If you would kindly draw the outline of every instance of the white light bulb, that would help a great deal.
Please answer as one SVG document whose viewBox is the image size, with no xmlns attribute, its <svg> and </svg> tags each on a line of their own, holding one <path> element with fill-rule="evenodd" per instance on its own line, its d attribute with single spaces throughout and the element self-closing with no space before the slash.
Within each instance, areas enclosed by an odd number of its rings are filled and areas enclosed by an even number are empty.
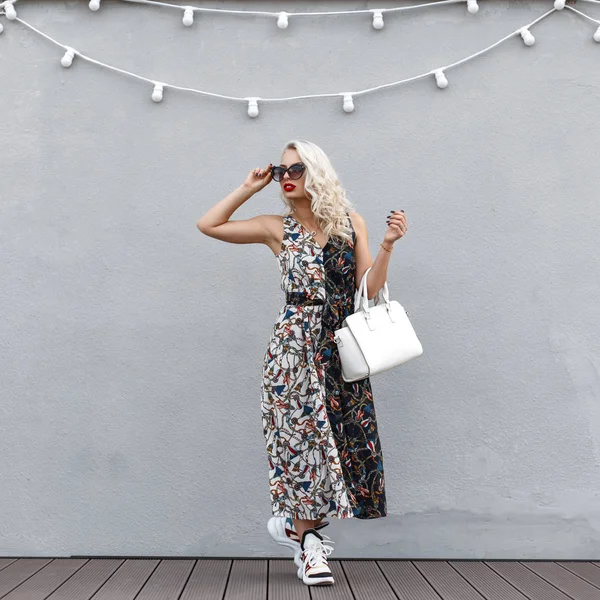
<svg viewBox="0 0 600 600">
<path fill-rule="evenodd" d="M 288 20 L 288 14 L 285 12 L 280 12 L 278 16 L 277 25 L 280 29 L 285 29 L 287 28 L 289 23 Z"/>
<path fill-rule="evenodd" d="M 557 10 L 561 10 L 565 8 L 566 1 L 564 0 L 555 0 L 554 4 L 554 8 Z"/>
<path fill-rule="evenodd" d="M 435 71 L 435 76 L 436 82 L 438 87 L 442 89 L 447 87 L 448 85 L 448 81 L 442 69 Z"/>
<path fill-rule="evenodd" d="M 74 56 L 75 56 L 75 51 L 73 48 L 67 47 L 67 51 L 61 59 L 61 65 L 66 68 L 70 67 L 72 65 Z"/>
<path fill-rule="evenodd" d="M 594 34 L 593 37 L 593 38 L 596 42 L 600 42 L 600 25 Z"/>
<path fill-rule="evenodd" d="M 6 18 L 9 20 L 15 20 L 17 16 L 17 14 L 12 2 L 5 2 L 4 7 L 5 15 L 6 13 Z"/>
<path fill-rule="evenodd" d="M 384 26 L 383 14 L 381 10 L 376 10 L 374 11 L 373 12 L 373 22 L 372 24 L 375 29 L 382 29 Z"/>
<path fill-rule="evenodd" d="M 352 95 L 353 94 L 347 93 L 343 95 L 343 110 L 348 113 L 353 112 L 355 108 Z"/>
<path fill-rule="evenodd" d="M 194 20 L 194 11 L 192 7 L 186 7 L 184 10 L 184 15 L 182 21 L 184 26 L 190 26 L 193 24 Z"/>
<path fill-rule="evenodd" d="M 100 6 L 100 0 L 90 0 L 89 4 L 89 8 L 93 11 L 95 11 L 99 10 Z"/>
<path fill-rule="evenodd" d="M 161 102 L 163 99 L 163 84 L 156 82 L 151 96 L 153 101 L 156 102 Z"/>
<path fill-rule="evenodd" d="M 478 12 L 479 8 L 477 1 L 478 0 L 467 0 L 467 9 L 469 13 L 474 14 Z"/>
<path fill-rule="evenodd" d="M 523 39 L 524 43 L 528 46 L 532 46 L 535 42 L 535 38 L 527 28 L 524 28 L 520 30 L 520 34 Z"/>
<path fill-rule="evenodd" d="M 259 115 L 258 100 L 257 98 L 249 98 L 248 101 L 248 115 L 253 118 L 255 118 Z"/>
</svg>

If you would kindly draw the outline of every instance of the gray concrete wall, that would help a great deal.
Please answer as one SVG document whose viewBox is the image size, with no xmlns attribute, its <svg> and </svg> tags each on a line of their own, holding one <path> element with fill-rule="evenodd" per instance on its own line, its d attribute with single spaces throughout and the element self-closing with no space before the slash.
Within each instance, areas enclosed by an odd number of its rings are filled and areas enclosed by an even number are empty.
<svg viewBox="0 0 600 600">
<path fill-rule="evenodd" d="M 141 555 L 174 556 L 288 556 L 269 539 L 265 526 L 270 514 L 266 453 L 260 420 L 260 383 L 263 353 L 282 299 L 276 258 L 265 245 L 230 245 L 201 235 L 195 220 L 242 181 L 251 168 L 279 160 L 281 146 L 292 137 L 311 139 L 327 150 L 349 194 L 369 227 L 371 253 L 376 256 L 390 209 L 405 209 L 410 231 L 396 245 L 387 275 L 391 296 L 406 306 L 424 347 L 423 357 L 372 379 L 384 454 L 389 517 L 374 521 L 333 521 L 327 533 L 336 541 L 334 557 L 600 558 L 600 273 L 598 189 L 600 46 L 591 39 L 596 27 L 569 10 L 554 13 L 531 29 L 538 41 L 529 48 L 517 37 L 478 59 L 448 72 L 449 88 L 440 91 L 430 79 L 356 98 L 356 112 L 344 114 L 338 98 L 263 105 L 258 119 L 249 119 L 244 105 L 167 90 L 162 104 L 152 103 L 147 85 L 76 59 L 70 70 L 60 67 L 61 49 L 19 24 L 6 21 L 0 41 L 1 214 L 0 359 L 0 554 L 4 556 Z M 368 17 L 300 18 L 281 31 L 272 20 L 202 14 L 189 29 L 174 11 L 109 1 L 93 14 L 84 2 L 18 2 L 19 17 L 94 58 L 155 79 L 237 96 L 281 96 L 360 89 L 416 75 L 478 51 L 552 8 L 552 1 L 482 1 L 477 16 L 458 5 L 386 16 L 386 28 L 375 32 Z M 233 218 L 284 212 L 275 185 L 249 200 Z M 286 2 L 287 11 L 359 8 L 402 5 L 396 2 Z M 282 2 L 202 2 L 203 6 L 280 10 Z M 600 6 L 579 1 L 576 7 L 600 20 Z"/>
</svg>

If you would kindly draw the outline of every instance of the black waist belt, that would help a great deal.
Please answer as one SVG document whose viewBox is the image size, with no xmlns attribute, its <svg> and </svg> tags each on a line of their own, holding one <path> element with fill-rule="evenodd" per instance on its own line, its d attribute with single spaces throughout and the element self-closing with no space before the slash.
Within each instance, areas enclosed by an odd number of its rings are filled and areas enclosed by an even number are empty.
<svg viewBox="0 0 600 600">
<path fill-rule="evenodd" d="M 286 304 L 295 305 L 324 305 L 324 300 L 318 298 L 310 297 L 307 293 L 303 292 L 290 292 L 286 294 Z"/>
</svg>

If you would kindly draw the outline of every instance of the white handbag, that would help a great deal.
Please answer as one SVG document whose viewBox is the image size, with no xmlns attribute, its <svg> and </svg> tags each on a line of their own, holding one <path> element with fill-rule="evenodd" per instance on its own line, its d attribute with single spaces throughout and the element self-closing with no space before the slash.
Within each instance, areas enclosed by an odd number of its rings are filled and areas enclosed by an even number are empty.
<svg viewBox="0 0 600 600">
<path fill-rule="evenodd" d="M 389 293 L 386 281 L 375 298 L 375 305 L 370 308 L 367 292 L 367 276 L 371 268 L 368 268 L 362 278 L 359 289 L 356 293 L 354 313 L 345 318 L 340 329 L 334 331 L 337 346 L 341 363 L 343 380 L 347 382 L 358 381 L 390 369 L 422 354 L 423 349 L 404 308 L 398 301 L 389 301 Z M 377 303 L 383 298 L 384 304 Z"/>
</svg>

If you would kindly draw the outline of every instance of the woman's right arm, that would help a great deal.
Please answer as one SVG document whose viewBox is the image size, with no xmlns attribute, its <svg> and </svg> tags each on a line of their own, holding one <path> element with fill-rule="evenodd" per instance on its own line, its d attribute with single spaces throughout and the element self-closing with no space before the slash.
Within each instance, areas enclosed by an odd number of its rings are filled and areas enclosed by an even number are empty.
<svg viewBox="0 0 600 600">
<path fill-rule="evenodd" d="M 211 208 L 206 214 L 197 221 L 197 227 L 204 234 L 220 240 L 238 244 L 251 243 L 261 243 L 270 244 L 274 235 L 272 217 L 268 215 L 260 215 L 249 219 L 231 221 L 230 217 L 239 207 L 257 192 L 266 186 L 272 179 L 270 164 L 266 169 L 252 169 L 245 182 Z"/>
</svg>

